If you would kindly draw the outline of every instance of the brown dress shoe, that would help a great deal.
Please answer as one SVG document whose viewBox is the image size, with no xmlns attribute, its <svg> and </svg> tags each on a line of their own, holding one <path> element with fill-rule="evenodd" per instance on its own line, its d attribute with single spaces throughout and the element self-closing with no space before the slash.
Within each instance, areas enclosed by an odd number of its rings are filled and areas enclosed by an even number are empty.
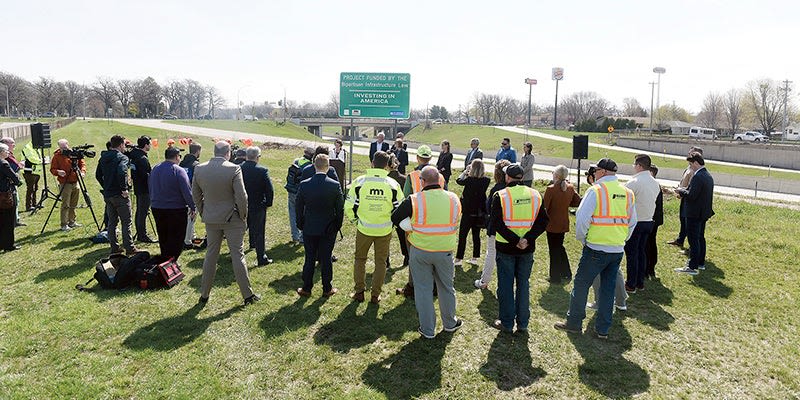
<svg viewBox="0 0 800 400">
<path fill-rule="evenodd" d="M 378 296 L 371 296 L 371 298 L 370 303 L 375 304 L 379 304 L 381 300 L 381 298 L 378 294 Z"/>
<path fill-rule="evenodd" d="M 300 296 L 304 297 L 308 297 L 312 294 L 310 292 L 306 291 L 302 288 L 297 288 L 296 293 Z"/>
<path fill-rule="evenodd" d="M 353 293 L 350 297 L 355 301 L 361 303 L 359 302 L 363 302 L 365 299 L 364 295 L 364 291 L 360 291 L 360 292 Z"/>
<path fill-rule="evenodd" d="M 326 292 L 323 293 L 323 296 L 326 297 L 330 297 L 338 293 L 338 289 L 334 287 L 330 291 Z"/>
<path fill-rule="evenodd" d="M 406 297 L 413 297 L 414 295 L 414 287 L 407 284 L 404 288 L 400 288 L 396 289 L 396 294 L 405 296 Z"/>
</svg>

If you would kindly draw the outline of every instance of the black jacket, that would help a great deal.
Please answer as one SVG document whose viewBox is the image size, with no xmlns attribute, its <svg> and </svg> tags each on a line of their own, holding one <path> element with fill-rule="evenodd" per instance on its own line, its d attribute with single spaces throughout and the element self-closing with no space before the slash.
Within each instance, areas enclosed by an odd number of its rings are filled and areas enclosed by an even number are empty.
<svg viewBox="0 0 800 400">
<path fill-rule="evenodd" d="M 180 167 L 184 168 L 187 172 L 190 181 L 190 183 L 193 177 L 194 169 L 199 163 L 199 159 L 192 154 L 187 154 L 181 161 L 179 165 Z"/>
<path fill-rule="evenodd" d="M 131 177 L 133 184 L 134 192 L 137 196 L 142 194 L 147 195 L 149 192 L 149 177 L 152 169 L 147 156 L 147 152 L 137 147 L 136 147 L 131 150 L 127 154 L 130 160 Z"/>
<path fill-rule="evenodd" d="M 495 193 L 492 198 L 491 215 L 491 224 L 497 235 L 501 236 L 506 239 L 509 243 L 503 243 L 498 240 L 496 242 L 496 250 L 501 253 L 511 255 L 517 255 L 534 252 L 536 238 L 545 231 L 549 221 L 549 218 L 542 202 L 535 221 L 533 225 L 529 231 L 522 236 L 528 240 L 528 247 L 524 249 L 520 249 L 515 247 L 521 238 L 508 228 L 503 221 L 503 213 L 500 196 Z M 508 183 L 508 188 L 522 184 L 519 181 Z"/>
<path fill-rule="evenodd" d="M 330 178 L 323 174 L 317 174 L 299 184 L 296 200 L 296 218 L 297 226 L 302 230 L 304 235 L 314 236 L 333 235 L 341 228 L 344 214 L 344 200 L 340 185 L 338 181 Z"/>
<path fill-rule="evenodd" d="M 17 189 L 15 187 L 21 185 L 21 183 L 18 176 L 12 169 L 9 162 L 6 160 L 0 160 L 0 192 L 9 192 Z"/>
<path fill-rule="evenodd" d="M 684 201 L 684 208 L 682 216 L 689 218 L 698 218 L 704 220 L 708 219 L 715 214 L 712 207 L 713 197 L 714 181 L 710 174 L 705 168 L 700 168 L 693 176 L 687 189 L 679 190 Z"/>
<path fill-rule="evenodd" d="M 486 192 L 491 180 L 487 177 L 475 177 L 468 176 L 461 178 L 460 176 L 455 182 L 464 187 L 461 197 L 462 211 L 462 215 L 467 216 L 482 216 L 486 214 Z"/>
<path fill-rule="evenodd" d="M 116 150 L 107 150 L 101 152 L 101 154 L 96 171 L 96 178 L 102 187 L 104 198 L 109 198 L 121 195 L 122 192 L 131 189 L 128 180 L 128 174 L 129 162 L 128 157 Z"/>
<path fill-rule="evenodd" d="M 385 141 L 381 143 L 380 149 L 377 148 L 378 143 L 373 141 L 370 145 L 369 156 L 370 162 L 374 159 L 374 155 L 377 151 L 381 151 L 388 152 L 390 147 L 389 143 Z"/>
<path fill-rule="evenodd" d="M 251 209 L 261 209 L 271 207 L 273 203 L 274 192 L 272 183 L 267 168 L 258 164 L 253 161 L 246 161 L 241 164 L 241 169 L 244 183 L 248 198 L 248 207 Z"/>
</svg>

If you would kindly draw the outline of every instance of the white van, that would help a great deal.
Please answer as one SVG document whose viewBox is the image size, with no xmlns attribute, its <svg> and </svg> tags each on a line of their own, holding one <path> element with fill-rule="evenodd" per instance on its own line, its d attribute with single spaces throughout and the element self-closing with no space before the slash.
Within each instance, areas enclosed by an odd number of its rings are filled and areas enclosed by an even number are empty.
<svg viewBox="0 0 800 400">
<path fill-rule="evenodd" d="M 797 141 L 800 140 L 800 131 L 796 131 L 792 128 L 790 127 L 788 128 L 787 128 L 785 133 L 784 135 L 784 139 L 787 140 Z"/>
<path fill-rule="evenodd" d="M 717 137 L 716 130 L 714 129 L 699 127 L 691 127 L 689 130 L 689 137 L 697 139 L 710 139 L 714 140 L 718 138 Z"/>
</svg>

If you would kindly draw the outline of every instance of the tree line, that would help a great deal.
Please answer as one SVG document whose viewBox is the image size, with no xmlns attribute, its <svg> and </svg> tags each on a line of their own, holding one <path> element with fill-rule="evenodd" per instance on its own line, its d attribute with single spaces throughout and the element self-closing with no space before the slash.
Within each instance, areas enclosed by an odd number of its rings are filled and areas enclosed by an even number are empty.
<svg viewBox="0 0 800 400">
<path fill-rule="evenodd" d="M 151 118 L 170 113 L 180 118 L 197 118 L 207 115 L 212 116 L 227 103 L 214 86 L 204 84 L 193 79 L 173 80 L 160 84 L 151 77 L 140 79 L 115 79 L 107 77 L 98 77 L 95 82 L 84 84 L 69 80 L 62 82 L 46 77 L 41 77 L 33 83 L 12 73 L 0 72 L 0 114 L 22 117 L 40 115 L 49 112 L 58 116 L 119 117 Z"/>
</svg>

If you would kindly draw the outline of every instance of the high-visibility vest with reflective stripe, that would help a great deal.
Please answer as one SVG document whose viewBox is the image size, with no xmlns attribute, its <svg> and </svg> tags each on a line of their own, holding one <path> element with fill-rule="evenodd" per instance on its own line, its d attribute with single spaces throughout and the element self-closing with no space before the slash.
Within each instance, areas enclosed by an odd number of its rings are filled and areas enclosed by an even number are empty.
<svg viewBox="0 0 800 400">
<path fill-rule="evenodd" d="M 592 216 L 586 240 L 588 243 L 611 246 L 623 246 L 627 240 L 630 220 L 635 201 L 633 192 L 615 180 L 596 184 L 589 189 L 595 193 L 596 201 L 596 206 Z"/>
<path fill-rule="evenodd" d="M 461 215 L 461 205 L 458 197 L 454 193 L 440 189 L 423 190 L 411 196 L 412 208 L 411 224 L 412 228 L 407 238 L 412 245 L 422 250 L 434 252 L 448 252 L 455 249 L 457 242 L 457 232 L 459 219 Z"/>
<path fill-rule="evenodd" d="M 398 204 L 398 199 L 402 197 L 402 190 L 394 179 L 387 177 L 388 172 L 382 169 L 368 169 L 366 175 L 359 176 L 350 187 L 346 201 L 345 211 L 348 218 L 352 219 L 357 216 L 357 229 L 364 235 L 376 237 L 385 236 L 391 233 L 393 229 L 391 219 L 391 214 Z M 358 206 L 355 212 L 354 206 Z"/>
<path fill-rule="evenodd" d="M 423 188 L 422 184 L 421 175 L 421 170 L 415 170 L 410 172 L 407 179 L 410 179 L 412 191 L 412 193 L 417 193 L 421 192 Z M 439 185 L 443 188 L 445 183 L 443 175 L 439 172 Z"/>
<path fill-rule="evenodd" d="M 529 187 L 520 184 L 498 191 L 497 194 L 500 198 L 504 225 L 521 238 L 531 229 L 538 215 L 542 202 L 541 196 L 539 192 Z M 496 237 L 496 241 L 503 243 L 509 242 L 499 234 Z"/>
</svg>

